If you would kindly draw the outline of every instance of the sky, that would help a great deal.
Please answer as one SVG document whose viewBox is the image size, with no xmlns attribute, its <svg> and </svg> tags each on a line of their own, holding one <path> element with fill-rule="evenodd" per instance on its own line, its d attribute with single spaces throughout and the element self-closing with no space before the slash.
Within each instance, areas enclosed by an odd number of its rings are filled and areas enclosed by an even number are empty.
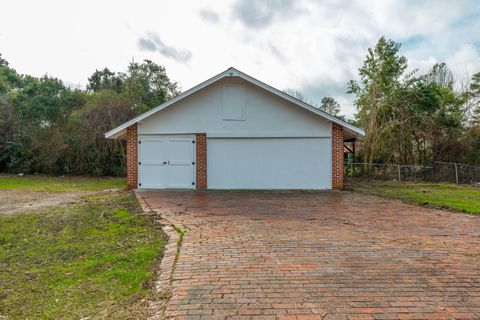
<svg viewBox="0 0 480 320">
<path fill-rule="evenodd" d="M 170 78 L 178 83 L 183 91 L 232 66 L 281 90 L 288 89 L 298 90 L 311 101 L 318 104 L 323 96 L 332 96 L 340 102 L 343 114 L 351 119 L 356 111 L 352 96 L 346 93 L 348 80 L 358 79 L 358 69 L 362 64 L 368 49 L 383 35 L 402 44 L 401 54 L 407 57 L 410 71 L 427 72 L 435 62 L 445 62 L 461 82 L 480 69 L 480 1 L 474 0 L 379 0 L 375 1 L 361 0 L 222 0 L 128 1 L 116 0 L 50 1 L 2 0 L 0 26 L 0 53 L 18 72 L 39 76 L 46 74 L 59 78 L 72 87 L 85 87 L 89 76 L 97 69 L 109 68 L 114 71 L 125 71 L 129 62 L 149 59 L 165 67 Z"/>
</svg>

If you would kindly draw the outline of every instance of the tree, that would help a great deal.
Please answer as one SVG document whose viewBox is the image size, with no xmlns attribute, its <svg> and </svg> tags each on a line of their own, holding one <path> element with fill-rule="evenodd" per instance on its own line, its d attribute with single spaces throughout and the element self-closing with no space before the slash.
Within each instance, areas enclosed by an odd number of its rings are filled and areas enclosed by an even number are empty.
<svg viewBox="0 0 480 320">
<path fill-rule="evenodd" d="M 419 76 L 414 72 L 406 74 L 407 59 L 399 54 L 400 44 L 382 37 L 373 49 L 369 49 L 364 65 L 359 69 L 360 81 L 350 81 L 349 86 L 349 92 L 355 94 L 356 98 L 355 103 L 359 111 L 357 115 L 358 124 L 366 129 L 363 149 L 365 162 L 370 163 L 375 161 L 384 162 L 393 162 L 403 164 L 426 164 L 432 161 L 458 161 L 461 156 L 461 139 L 465 113 L 464 100 L 461 94 L 455 91 L 455 80 L 445 63 L 435 64 L 427 74 Z"/>
<path fill-rule="evenodd" d="M 466 163 L 480 164 L 480 72 L 473 74 L 466 95 L 466 99 L 468 99 L 469 103 L 468 107 L 471 107 L 471 114 L 466 131 L 463 136 L 463 141 L 462 145 Z"/>
<path fill-rule="evenodd" d="M 118 93 L 123 92 L 124 88 L 125 75 L 120 73 L 118 74 L 109 70 L 108 68 L 104 68 L 102 71 L 97 70 L 88 78 L 87 91 L 96 92 L 103 90 L 112 90 Z"/>
<path fill-rule="evenodd" d="M 180 91 L 176 82 L 172 82 L 167 75 L 164 67 L 156 64 L 149 60 L 145 60 L 141 63 L 131 62 L 125 77 L 125 92 L 127 95 L 133 108 L 138 109 L 142 112 L 146 111 L 163 103 L 178 95 Z"/>
<path fill-rule="evenodd" d="M 472 113 L 471 122 L 472 126 L 476 127 L 480 127 L 480 71 L 472 76 L 472 81 L 470 85 L 469 95 L 470 97 L 473 101 L 473 109 Z"/>
<path fill-rule="evenodd" d="M 78 113 L 71 117 L 69 125 L 66 129 L 68 138 L 66 142 L 68 146 L 62 154 L 58 166 L 65 172 L 72 174 L 109 175 L 115 176 L 122 175 L 125 171 L 125 147 L 123 141 L 104 139 L 104 133 L 138 115 L 130 106 L 126 96 L 111 90 L 101 90 L 90 95 L 85 107 Z"/>
<path fill-rule="evenodd" d="M 322 98 L 321 103 L 319 107 L 319 109 L 331 115 L 335 116 L 339 116 L 339 115 L 341 108 L 339 103 L 332 97 L 326 97 Z"/>
<path fill-rule="evenodd" d="M 29 76 L 25 77 L 23 86 L 14 99 L 15 106 L 20 115 L 24 120 L 47 123 L 64 120 L 68 115 L 72 111 L 80 106 L 84 103 L 79 92 L 74 92 L 63 84 L 61 80 L 45 76 L 38 78 Z"/>
<path fill-rule="evenodd" d="M 424 134 L 423 141 L 424 139 L 425 148 L 429 148 L 432 157 L 424 160 L 437 161 L 444 161 L 459 162 L 461 155 L 461 144 L 459 140 L 464 130 L 464 101 L 459 93 L 453 91 L 453 84 L 440 83 L 431 81 L 431 77 L 427 73 L 426 82 L 422 83 L 424 90 L 420 96 L 412 97 L 418 103 L 414 106 L 422 111 L 422 118 L 417 121 L 418 125 L 411 127 L 416 131 L 422 131 Z"/>
<path fill-rule="evenodd" d="M 123 143 L 104 139 L 105 132 L 129 120 L 138 115 L 171 99 L 180 93 L 177 83 L 171 81 L 166 72 L 165 68 L 149 60 L 145 60 L 141 63 L 131 62 L 125 73 L 115 73 L 106 68 L 101 71 L 96 71 L 89 79 L 89 84 L 88 88 L 91 94 L 85 109 L 81 113 L 78 120 L 82 125 L 89 136 L 77 136 L 71 142 L 71 149 L 80 151 L 67 153 L 64 158 L 71 159 L 63 165 L 73 172 L 85 172 L 98 175 L 121 175 L 125 170 L 124 147 Z M 83 155 L 82 167 L 76 166 L 75 158 L 79 154 Z"/>
<path fill-rule="evenodd" d="M 350 80 L 348 87 L 348 93 L 353 93 L 356 97 L 355 103 L 359 111 L 357 115 L 358 123 L 366 130 L 366 136 L 364 140 L 364 155 L 366 163 L 373 163 L 374 158 L 378 151 L 384 135 L 388 133 L 390 129 L 399 124 L 399 117 L 403 116 L 396 112 L 394 99 L 396 90 L 400 85 L 400 78 L 402 77 L 407 66 L 407 59 L 399 54 L 401 45 L 391 40 L 381 37 L 374 48 L 369 48 L 368 53 L 363 65 L 359 70 L 360 82 Z"/>
<path fill-rule="evenodd" d="M 96 70 L 88 79 L 87 91 L 95 93 L 104 90 L 111 90 L 124 95 L 129 101 L 132 108 L 140 112 L 144 112 L 165 102 L 178 95 L 180 91 L 176 82 L 172 82 L 168 76 L 164 67 L 156 64 L 150 60 L 145 60 L 141 63 L 131 62 L 128 67 L 127 72 L 123 73 L 115 73 L 106 68 L 102 70 Z"/>
<path fill-rule="evenodd" d="M 13 69 L 9 67 L 9 63 L 4 59 L 2 57 L 0 53 L 0 95 L 4 96 L 9 93 L 21 87 L 23 83 L 22 77 Z"/>
<path fill-rule="evenodd" d="M 432 68 L 430 72 L 427 75 L 427 81 L 436 83 L 437 84 L 444 87 L 452 89 L 455 82 L 455 79 L 452 72 L 451 71 L 447 66 L 445 63 L 436 63 Z"/>
</svg>

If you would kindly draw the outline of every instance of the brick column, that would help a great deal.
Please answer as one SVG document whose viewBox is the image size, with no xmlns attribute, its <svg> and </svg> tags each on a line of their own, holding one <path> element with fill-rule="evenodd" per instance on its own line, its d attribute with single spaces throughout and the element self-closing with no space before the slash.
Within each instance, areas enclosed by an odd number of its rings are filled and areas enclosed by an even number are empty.
<svg viewBox="0 0 480 320">
<path fill-rule="evenodd" d="M 343 128 L 340 124 L 332 123 L 332 189 L 337 190 L 343 189 L 344 171 L 344 149 L 343 144 L 344 140 L 343 133 Z"/>
<path fill-rule="evenodd" d="M 126 158 L 127 180 L 127 189 L 130 190 L 137 189 L 138 183 L 138 153 L 137 124 L 133 124 L 127 128 L 126 141 L 127 141 L 126 152 Z"/>
<path fill-rule="evenodd" d="M 207 190 L 207 140 L 206 133 L 197 133 L 196 136 L 196 186 L 197 190 Z"/>
</svg>

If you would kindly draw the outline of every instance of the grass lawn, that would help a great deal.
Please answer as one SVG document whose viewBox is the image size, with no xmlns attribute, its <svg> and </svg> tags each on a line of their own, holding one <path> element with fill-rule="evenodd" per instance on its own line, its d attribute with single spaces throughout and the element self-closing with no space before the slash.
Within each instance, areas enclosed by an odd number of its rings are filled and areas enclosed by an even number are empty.
<svg viewBox="0 0 480 320">
<path fill-rule="evenodd" d="M 141 299 L 149 293 L 149 284 L 154 278 L 154 268 L 163 251 L 165 240 L 146 217 L 138 214 L 141 210 L 135 198 L 125 191 L 113 193 L 99 193 L 83 197 L 81 202 L 69 205 L 59 205 L 28 212 L 0 216 L 0 319 L 138 319 L 144 317 L 145 309 Z M 24 185 L 28 188 L 52 188 L 56 190 L 62 186 L 84 190 L 101 190 L 114 187 L 122 187 L 123 183 L 120 179 L 90 179 L 86 178 L 10 177 L 0 183 L 0 188 L 19 188 Z M 33 181 L 31 186 L 27 181 Z"/>
<path fill-rule="evenodd" d="M 355 191 L 388 198 L 399 199 L 414 202 L 423 205 L 436 206 L 444 208 L 472 214 L 480 214 L 480 187 L 476 186 L 460 185 L 433 183 L 383 182 L 373 181 L 356 181 L 347 186 Z"/>
<path fill-rule="evenodd" d="M 21 176 L 6 174 L 0 174 L 0 190 L 5 189 L 25 189 L 32 190 L 55 191 L 99 191 L 107 189 L 121 189 L 126 188 L 126 178 L 102 178 L 80 177 L 72 176 L 58 177 L 39 175 L 29 175 Z"/>
</svg>

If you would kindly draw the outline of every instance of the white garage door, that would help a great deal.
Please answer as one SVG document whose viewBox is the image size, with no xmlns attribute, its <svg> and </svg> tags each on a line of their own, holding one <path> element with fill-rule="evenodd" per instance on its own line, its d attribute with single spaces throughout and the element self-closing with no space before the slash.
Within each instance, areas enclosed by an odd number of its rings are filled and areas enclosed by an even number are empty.
<svg viewBox="0 0 480 320">
<path fill-rule="evenodd" d="M 208 188 L 215 189 L 331 189 L 331 138 L 209 138 L 207 144 L 207 174 Z"/>
<path fill-rule="evenodd" d="M 195 145 L 193 136 L 187 135 L 163 136 L 165 135 L 150 135 L 146 136 L 139 136 L 139 148 L 138 152 L 139 162 L 138 170 L 139 178 L 139 187 L 145 189 L 180 188 L 196 188 L 192 183 L 195 181 L 194 176 L 195 171 L 194 158 L 194 151 Z"/>
</svg>

